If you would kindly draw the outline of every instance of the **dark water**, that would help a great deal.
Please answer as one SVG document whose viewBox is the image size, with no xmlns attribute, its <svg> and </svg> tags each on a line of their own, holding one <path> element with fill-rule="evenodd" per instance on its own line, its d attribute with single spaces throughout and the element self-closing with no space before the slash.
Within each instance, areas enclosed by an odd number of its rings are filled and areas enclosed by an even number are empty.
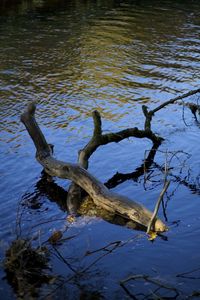
<svg viewBox="0 0 200 300">
<path fill-rule="evenodd" d="M 184 293 L 178 299 L 184 299 L 200 286 L 200 242 L 199 169 L 200 165 L 199 150 L 199 127 L 188 110 L 184 109 L 184 121 L 182 107 L 178 105 L 169 106 L 156 114 L 152 124 L 153 130 L 166 138 L 157 154 L 155 162 L 160 165 L 172 156 L 169 151 L 185 151 L 191 156 L 187 159 L 185 153 L 180 153 L 173 157 L 171 164 L 171 183 L 168 193 L 166 215 L 170 230 L 166 235 L 168 242 L 158 237 L 154 243 L 149 242 L 145 234 L 108 223 L 97 218 L 81 217 L 70 226 L 65 219 L 67 215 L 47 192 L 41 189 L 41 168 L 34 159 L 34 148 L 18 117 L 30 101 L 37 101 L 38 105 L 37 118 L 49 142 L 55 145 L 55 155 L 63 160 L 76 161 L 78 150 L 85 145 L 92 133 L 91 111 L 98 109 L 102 116 L 104 132 L 108 132 L 135 126 L 142 128 L 144 123 L 141 107 L 143 103 L 152 108 L 169 99 L 200 86 L 200 1 L 76 1 L 24 1 L 14 5 L 3 0 L 0 7 L 0 162 L 1 208 L 0 212 L 1 228 L 0 234 L 1 244 L 1 258 L 12 239 L 16 239 L 16 219 L 20 220 L 22 235 L 40 236 L 41 241 L 46 241 L 54 230 L 64 230 L 65 226 L 69 226 L 65 236 L 76 234 L 78 236 L 59 248 L 65 257 L 73 257 L 72 262 L 76 267 L 82 270 L 86 268 L 85 274 L 77 281 L 64 285 L 54 293 L 54 298 L 79 299 L 101 299 L 100 295 L 106 299 L 127 299 L 131 297 L 119 286 L 119 281 L 132 274 L 147 274 L 179 288 Z M 120 143 L 103 146 L 92 157 L 90 163 L 90 171 L 104 182 L 118 172 L 126 173 L 131 172 L 143 162 L 144 151 L 150 149 L 151 142 L 131 139 Z M 152 210 L 162 187 L 163 173 L 154 165 L 150 178 L 144 183 L 143 175 L 136 181 L 129 180 L 116 187 L 116 191 L 142 202 Z M 84 257 L 85 252 L 101 248 L 115 241 L 123 241 L 125 244 L 86 269 L 103 252 L 99 252 L 93 256 Z M 70 270 L 54 256 L 51 263 L 54 273 L 67 278 L 70 274 Z M 15 295 L 1 272 L 0 299 L 12 299 Z M 142 283 L 128 286 L 131 292 L 145 292 L 155 289 L 149 284 Z M 178 274 L 195 270 L 189 278 L 177 277 Z M 45 296 L 54 289 L 47 286 L 42 292 Z M 186 99 L 196 103 L 199 95 Z M 63 181 L 57 181 L 63 188 L 69 186 Z M 165 220 L 161 208 L 160 217 Z"/>
</svg>

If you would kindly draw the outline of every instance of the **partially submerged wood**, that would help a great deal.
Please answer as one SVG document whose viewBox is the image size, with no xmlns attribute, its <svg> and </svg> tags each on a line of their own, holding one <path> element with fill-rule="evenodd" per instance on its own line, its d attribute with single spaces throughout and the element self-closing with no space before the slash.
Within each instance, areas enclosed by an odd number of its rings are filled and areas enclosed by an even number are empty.
<svg viewBox="0 0 200 300">
<path fill-rule="evenodd" d="M 142 205 L 128 198 L 110 191 L 98 180 L 85 169 L 78 164 L 74 164 L 57 160 L 52 155 L 51 147 L 47 144 L 46 140 L 39 127 L 34 116 L 36 107 L 32 102 L 28 107 L 26 112 L 21 115 L 21 119 L 34 143 L 36 148 L 36 158 L 40 164 L 44 167 L 45 171 L 50 175 L 65 179 L 70 179 L 87 192 L 93 200 L 95 204 L 113 213 L 118 214 L 124 217 L 147 227 L 152 216 L 152 212 L 150 211 Z M 154 231 L 161 232 L 168 230 L 166 226 L 159 218 L 155 222 Z"/>
<path fill-rule="evenodd" d="M 99 112 L 95 110 L 92 114 L 94 126 L 93 134 L 91 138 L 84 148 L 79 151 L 78 160 L 79 165 L 86 169 L 88 168 L 89 163 L 89 159 L 91 156 L 100 146 L 108 144 L 113 142 L 117 143 L 125 139 L 132 137 L 139 138 L 141 139 L 146 138 L 150 140 L 153 144 L 152 149 L 158 149 L 161 143 L 164 139 L 159 136 L 155 134 L 150 130 L 140 130 L 136 127 L 130 128 L 113 133 L 106 133 L 106 134 L 102 132 L 102 124 L 101 117 Z M 69 188 L 67 198 L 67 205 L 69 212 L 73 214 L 76 213 L 82 201 L 82 194 L 83 190 L 76 183 L 72 182 Z"/>
<path fill-rule="evenodd" d="M 102 130 L 102 126 L 101 117 L 98 111 L 93 111 L 92 115 L 93 119 L 94 127 L 93 134 L 91 138 L 85 147 L 79 151 L 78 162 L 83 168 L 87 169 L 89 164 L 89 159 L 92 154 L 96 151 L 98 147 L 113 142 L 117 143 L 124 139 L 132 137 L 139 138 L 145 138 L 149 139 L 152 143 L 152 149 L 149 154 L 153 157 L 147 160 L 151 165 L 152 160 L 155 155 L 156 151 L 161 144 L 164 139 L 154 133 L 151 129 L 151 122 L 153 117 L 156 112 L 170 104 L 173 104 L 180 100 L 196 94 L 200 92 L 200 89 L 196 89 L 184 94 L 169 100 L 156 107 L 152 110 L 149 110 L 147 106 L 143 105 L 142 107 L 143 113 L 145 117 L 144 129 L 142 130 L 137 128 L 137 127 L 125 129 L 115 133 L 111 133 L 103 134 Z M 82 201 L 83 197 L 82 198 L 83 190 L 74 182 L 72 182 L 69 188 L 67 198 L 67 206 L 70 213 L 75 215 Z M 133 173 L 125 175 L 117 173 L 111 181 L 105 186 L 113 187 L 112 181 L 116 182 L 116 178 L 118 177 L 118 182 L 122 181 L 130 176 L 136 175 L 140 172 L 144 173 L 144 163 L 143 166 Z M 184 103 L 184 106 L 188 106 L 193 114 L 197 122 L 197 111 L 199 114 L 200 110 L 199 105 L 191 103 Z"/>
<path fill-rule="evenodd" d="M 86 197 L 84 197 L 77 211 L 79 215 L 100 218 L 112 224 L 123 226 L 128 228 L 131 229 L 143 231 L 147 231 L 145 226 L 135 222 L 120 215 L 115 213 L 115 211 L 109 211 L 105 209 L 104 209 L 100 206 L 95 204 L 92 199 L 88 194 Z"/>
</svg>

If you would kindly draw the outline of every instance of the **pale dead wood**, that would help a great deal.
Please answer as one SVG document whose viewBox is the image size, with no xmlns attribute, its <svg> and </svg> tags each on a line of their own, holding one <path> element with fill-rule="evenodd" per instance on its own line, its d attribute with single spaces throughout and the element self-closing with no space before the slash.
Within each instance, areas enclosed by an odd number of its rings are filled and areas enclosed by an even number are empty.
<svg viewBox="0 0 200 300">
<path fill-rule="evenodd" d="M 150 221 L 147 228 L 147 235 L 150 231 L 154 231 L 154 223 L 156 219 L 160 205 L 161 201 L 162 201 L 163 197 L 167 190 L 169 186 L 170 182 L 171 181 L 166 181 L 164 185 L 163 189 L 160 194 L 157 202 L 153 213 Z"/>
<path fill-rule="evenodd" d="M 84 168 L 87 169 L 89 164 L 89 159 L 93 153 L 97 150 L 98 147 L 114 142 L 117 143 L 127 138 L 133 137 L 138 138 L 146 138 L 152 141 L 154 150 L 158 148 L 163 140 L 160 136 L 158 136 L 149 130 L 139 130 L 137 127 L 125 129 L 115 133 L 111 133 L 103 134 L 102 131 L 102 124 L 101 117 L 98 111 L 94 110 L 92 114 L 94 126 L 93 134 L 90 140 L 84 148 L 79 151 L 78 163 Z M 78 206 L 81 202 L 81 188 L 74 183 L 72 183 L 69 189 L 67 199 L 67 206 L 70 213 L 75 213 Z"/>
<path fill-rule="evenodd" d="M 57 160 L 52 155 L 52 151 L 40 129 L 35 119 L 35 111 L 36 107 L 32 102 L 28 107 L 26 112 L 21 115 L 21 119 L 34 143 L 36 148 L 36 158 L 40 164 L 44 167 L 45 171 L 50 175 L 65 179 L 69 179 L 73 181 L 88 193 L 93 200 L 95 204 L 100 206 L 105 209 L 113 212 L 147 227 L 152 216 L 152 213 L 142 205 L 128 198 L 111 192 L 98 180 L 85 169 L 78 164 L 74 164 Z M 166 230 L 166 226 L 161 220 L 157 219 L 155 223 L 155 230 L 161 232 Z M 120 139 L 114 133 L 114 139 Z"/>
</svg>

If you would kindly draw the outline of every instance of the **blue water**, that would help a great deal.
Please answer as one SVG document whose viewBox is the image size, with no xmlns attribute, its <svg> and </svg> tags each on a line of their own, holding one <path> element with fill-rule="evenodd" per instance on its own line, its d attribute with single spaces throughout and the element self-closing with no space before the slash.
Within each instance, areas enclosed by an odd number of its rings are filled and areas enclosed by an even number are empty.
<svg viewBox="0 0 200 300">
<path fill-rule="evenodd" d="M 2 260 L 9 243 L 16 238 L 16 219 L 20 220 L 22 236 L 40 236 L 39 240 L 46 241 L 54 230 L 64 230 L 65 226 L 69 226 L 64 236 L 78 235 L 58 248 L 67 257 L 72 257 L 72 262 L 78 270 L 84 270 L 103 250 L 94 255 L 84 257 L 85 253 L 105 246 L 118 240 L 125 244 L 100 260 L 85 272 L 78 282 L 66 283 L 52 295 L 56 298 L 79 299 L 80 295 L 86 295 L 84 299 L 89 299 L 89 292 L 107 299 L 130 299 L 118 282 L 132 274 L 146 274 L 160 279 L 179 288 L 183 293 L 178 299 L 183 299 L 199 288 L 199 279 L 176 277 L 177 274 L 191 271 L 200 267 L 199 242 L 199 190 L 199 126 L 188 109 L 183 110 L 181 105 L 171 105 L 158 112 L 153 119 L 152 129 L 166 139 L 156 155 L 155 162 L 161 166 L 177 151 L 183 151 L 188 153 L 190 157 L 181 152 L 171 161 L 171 182 L 167 199 L 168 203 L 166 211 L 169 230 L 165 235 L 169 241 L 157 238 L 153 244 L 147 240 L 146 234 L 109 223 L 98 218 L 80 217 L 71 226 L 66 220 L 67 212 L 62 210 L 50 196 L 38 189 L 37 184 L 41 176 L 41 168 L 35 160 L 35 149 L 28 135 L 20 121 L 20 115 L 30 101 L 37 101 L 37 119 L 48 141 L 55 145 L 55 155 L 60 159 L 73 162 L 77 161 L 77 153 L 88 141 L 92 134 L 93 126 L 91 114 L 95 108 L 101 113 L 104 133 L 137 126 L 143 129 L 144 119 L 141 108 L 143 104 L 152 108 L 169 99 L 200 87 L 200 3 L 196 1 L 110 1 L 82 2 L 42 1 L 37 3 L 24 1 L 12 7 L 0 6 L 0 183 L 1 256 Z M 101 146 L 90 159 L 89 171 L 105 183 L 117 172 L 126 173 L 132 172 L 143 162 L 145 150 L 151 149 L 151 143 L 147 140 L 131 139 L 119 143 Z M 115 191 L 141 202 L 152 210 L 162 189 L 163 173 L 154 165 L 152 169 L 151 177 L 146 180 L 143 175 L 136 181 L 129 180 L 116 187 Z M 67 278 L 71 271 L 52 255 L 51 263 L 53 272 Z M 15 298 L 13 292 L 6 280 L 1 279 L 0 298 L 5 299 Z M 126 284 L 133 293 L 152 290 L 152 286 L 144 283 L 130 282 Z M 43 287 L 40 292 L 44 296 L 53 290 L 49 287 Z M 68 188 L 69 182 L 56 180 L 61 187 Z M 199 99 L 199 94 L 185 100 L 196 103 Z M 191 275 L 200 278 L 198 270 Z M 160 208 L 160 218 L 165 219 Z M 2 270 L 1 277 L 6 276 Z"/>
</svg>

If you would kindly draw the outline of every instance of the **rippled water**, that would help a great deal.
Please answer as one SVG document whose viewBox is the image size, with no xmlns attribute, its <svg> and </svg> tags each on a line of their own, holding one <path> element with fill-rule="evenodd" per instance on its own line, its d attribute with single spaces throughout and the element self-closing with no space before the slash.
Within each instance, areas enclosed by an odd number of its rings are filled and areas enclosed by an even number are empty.
<svg viewBox="0 0 200 300">
<path fill-rule="evenodd" d="M 19 120 L 20 114 L 29 102 L 34 101 L 38 103 L 37 118 L 49 142 L 55 145 L 55 152 L 60 159 L 76 161 L 78 151 L 88 140 L 92 132 L 91 112 L 97 108 L 101 113 L 105 132 L 113 131 L 132 126 L 143 127 L 144 120 L 140 107 L 145 104 L 152 108 L 169 99 L 200 86 L 200 1 L 100 1 L 40 1 L 36 3 L 25 1 L 7 8 L 4 3 L 0 5 L 0 138 L 1 227 L 1 256 L 9 243 L 14 237 L 15 225 L 18 203 L 26 198 L 37 199 L 35 209 L 25 206 L 24 229 L 29 219 L 33 226 L 42 219 L 46 220 L 66 217 L 64 212 L 43 193 L 37 191 L 41 169 L 34 159 L 34 149 L 28 136 Z M 167 139 L 159 150 L 177 151 L 183 150 L 191 156 L 184 167 L 181 175 L 175 170 L 181 177 L 179 182 L 171 182 L 167 214 L 170 230 L 167 234 L 168 242 L 157 240 L 154 244 L 150 244 L 145 237 L 121 249 L 109 260 L 102 261 L 97 267 L 98 273 L 90 280 L 91 286 L 95 281 L 100 293 L 109 299 L 126 299 L 126 293 L 118 286 L 120 280 L 131 274 L 145 273 L 163 278 L 167 281 L 177 282 L 186 293 L 199 288 L 199 280 L 177 279 L 174 275 L 200 267 L 199 244 L 199 168 L 200 164 L 198 143 L 199 128 L 188 110 L 184 111 L 184 124 L 182 107 L 174 105 L 160 111 L 153 120 L 153 129 Z M 90 171 L 104 182 L 116 172 L 131 172 L 141 164 L 145 150 L 151 147 L 150 142 L 132 139 L 116 144 L 112 144 L 99 149 L 91 159 Z M 138 235 L 136 232 L 98 220 L 89 221 L 89 225 L 80 218 L 81 233 L 78 241 L 72 242 L 72 246 L 76 249 L 77 255 L 82 256 L 75 247 L 94 249 L 103 246 L 111 241 L 122 240 Z M 162 186 L 149 182 L 144 190 L 143 178 L 136 182 L 128 181 L 116 187 L 116 191 L 142 201 L 147 206 L 152 209 Z M 42 226 L 43 235 L 48 237 L 53 224 Z M 12 298 L 12 292 L 4 279 L 1 286 L 7 291 L 8 298 Z M 158 152 L 157 163 L 164 163 L 166 155 Z M 197 95 L 186 100 L 195 102 L 199 99 Z M 182 184 L 184 179 L 194 187 Z M 178 221 L 179 227 L 172 226 L 173 221 Z M 161 174 L 157 172 L 155 178 L 160 180 Z M 59 221 L 55 226 L 62 226 L 64 221 Z M 55 269 L 57 273 L 60 267 L 55 264 Z M 5 293 L 0 289 L 1 294 L 5 297 Z M 185 159 L 182 153 L 181 162 Z M 58 183 L 65 186 L 65 182 Z M 66 273 L 62 268 L 61 273 Z"/>
</svg>

